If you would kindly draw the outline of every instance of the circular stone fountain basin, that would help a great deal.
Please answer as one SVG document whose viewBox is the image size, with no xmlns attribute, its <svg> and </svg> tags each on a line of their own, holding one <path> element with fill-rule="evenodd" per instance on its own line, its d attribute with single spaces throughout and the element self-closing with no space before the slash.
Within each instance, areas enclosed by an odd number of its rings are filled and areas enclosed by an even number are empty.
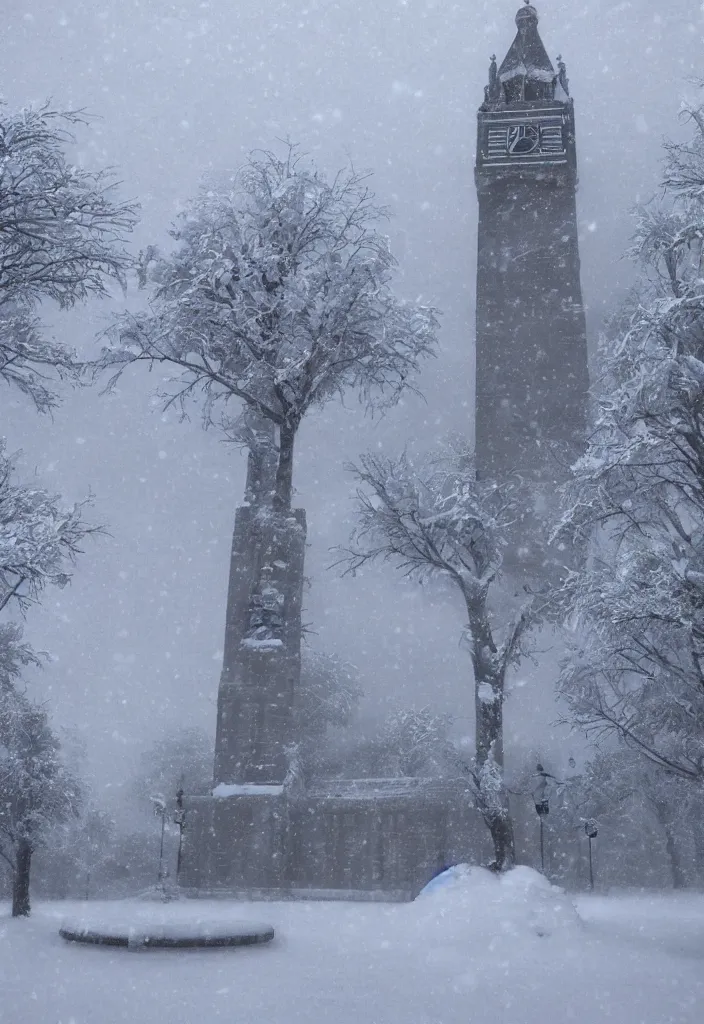
<svg viewBox="0 0 704 1024">
<path fill-rule="evenodd" d="M 264 944 L 272 941 L 275 935 L 274 928 L 268 924 L 213 918 L 170 913 L 168 908 L 139 909 L 132 913 L 124 911 L 107 915 L 85 915 L 64 918 L 58 932 L 65 940 L 78 943 L 137 949 L 173 949 L 245 946 Z"/>
</svg>

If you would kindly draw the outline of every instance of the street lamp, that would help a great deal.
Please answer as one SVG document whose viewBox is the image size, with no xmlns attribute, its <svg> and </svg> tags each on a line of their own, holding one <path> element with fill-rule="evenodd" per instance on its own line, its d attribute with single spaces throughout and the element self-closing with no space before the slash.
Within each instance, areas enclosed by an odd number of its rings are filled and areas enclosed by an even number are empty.
<svg viewBox="0 0 704 1024">
<path fill-rule="evenodd" d="M 183 786 L 183 777 L 176 795 L 176 810 L 172 819 L 179 829 L 179 838 L 177 858 L 176 877 L 176 884 L 179 884 L 182 859 L 182 854 L 183 834 L 185 823 L 185 810 L 183 806 L 184 791 Z"/>
<path fill-rule="evenodd" d="M 540 848 L 541 870 L 544 874 L 545 861 L 544 852 L 544 818 L 549 814 L 548 781 L 550 779 L 556 781 L 552 775 L 546 772 L 541 763 L 538 763 L 536 767 L 536 776 L 538 780 L 532 791 L 536 812 L 539 818 L 540 832 Z"/>
<path fill-rule="evenodd" d="M 584 825 L 585 833 L 588 837 L 589 853 L 589 876 L 590 890 L 594 890 L 593 862 L 592 855 L 592 841 L 598 836 L 598 829 L 596 819 L 588 819 Z"/>
<path fill-rule="evenodd" d="M 164 842 L 166 818 L 166 802 L 161 795 L 153 795 L 151 799 L 153 806 L 155 816 L 161 818 L 161 828 L 158 877 L 158 884 L 165 892 L 165 877 L 163 864 L 164 860 Z"/>
</svg>

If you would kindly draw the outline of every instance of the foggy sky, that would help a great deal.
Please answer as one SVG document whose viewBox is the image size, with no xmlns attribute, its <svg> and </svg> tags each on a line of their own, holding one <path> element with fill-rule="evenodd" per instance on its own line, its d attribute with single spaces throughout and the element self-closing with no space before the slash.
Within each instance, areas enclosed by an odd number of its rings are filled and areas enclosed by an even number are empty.
<svg viewBox="0 0 704 1024">
<path fill-rule="evenodd" d="M 345 542 L 352 524 L 351 483 L 342 465 L 372 444 L 397 452 L 409 438 L 430 444 L 451 430 L 472 431 L 473 341 L 476 205 L 473 178 L 476 117 L 492 52 L 502 58 L 513 38 L 516 0 L 344 0 L 340 2 L 101 0 L 6 0 L 0 44 L 0 92 L 12 108 L 52 97 L 56 104 L 87 108 L 102 118 L 80 136 L 79 157 L 92 166 L 118 165 L 125 197 L 139 198 L 143 212 L 134 247 L 164 240 L 169 222 L 205 176 L 225 174 L 239 165 L 247 151 L 287 136 L 300 142 L 324 169 L 334 170 L 348 159 L 375 171 L 374 189 L 395 215 L 389 231 L 401 265 L 398 292 L 436 304 L 443 311 L 442 352 L 419 381 L 428 403 L 412 398 L 376 425 L 364 421 L 354 401 L 312 415 L 300 434 L 295 479 L 297 502 L 309 515 L 307 570 L 312 582 L 304 611 L 315 645 L 346 657 L 359 667 L 371 706 L 430 702 L 463 718 L 471 714 L 469 659 L 457 646 L 463 619 L 460 603 L 399 582 L 388 567 L 342 582 L 329 570 L 331 545 Z M 115 396 L 101 398 L 95 389 L 67 396 L 53 423 L 34 414 L 23 401 L 3 390 L 1 429 L 23 454 L 23 470 L 73 500 L 95 493 L 94 519 L 106 523 L 111 536 L 88 542 L 73 583 L 27 616 L 27 637 L 55 658 L 37 682 L 60 723 L 77 725 L 88 742 L 91 763 L 100 786 L 119 783 L 146 742 L 177 722 L 214 729 L 232 523 L 243 485 L 243 457 L 200 428 L 196 410 L 190 424 L 160 413 L 150 396 L 158 378 L 136 371 L 125 375 Z M 584 288 L 592 334 L 629 282 L 629 267 L 619 258 L 629 241 L 629 206 L 657 190 L 663 136 L 677 134 L 679 103 L 693 88 L 685 79 L 703 74 L 701 5 L 693 0 L 590 1 L 540 0 L 541 33 L 550 55 L 564 54 L 576 104 L 580 185 L 578 201 Z M 546 744 L 555 712 L 551 696 L 555 667 L 547 664 L 513 697 L 507 710 L 508 727 L 522 742 Z M 46 310 L 57 336 L 87 352 L 110 309 L 105 302 L 59 317 Z"/>
</svg>

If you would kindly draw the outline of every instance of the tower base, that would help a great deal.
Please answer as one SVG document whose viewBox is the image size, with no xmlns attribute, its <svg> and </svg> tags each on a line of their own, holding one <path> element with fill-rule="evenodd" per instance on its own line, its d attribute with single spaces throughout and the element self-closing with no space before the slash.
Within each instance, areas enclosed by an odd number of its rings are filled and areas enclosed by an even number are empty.
<svg viewBox="0 0 704 1024">
<path fill-rule="evenodd" d="M 481 863 L 490 859 L 485 827 L 462 784 L 439 780 L 414 778 L 323 781 L 296 793 L 283 787 L 217 787 L 215 796 L 187 798 L 181 885 L 191 895 L 255 899 L 306 899 L 411 900 L 436 873 L 457 862 Z"/>
</svg>

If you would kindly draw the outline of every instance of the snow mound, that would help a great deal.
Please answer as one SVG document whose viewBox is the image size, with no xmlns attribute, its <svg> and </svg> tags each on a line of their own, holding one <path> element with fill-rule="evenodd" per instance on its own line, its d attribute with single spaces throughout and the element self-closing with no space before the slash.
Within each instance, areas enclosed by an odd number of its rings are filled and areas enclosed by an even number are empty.
<svg viewBox="0 0 704 1024">
<path fill-rule="evenodd" d="M 419 924 L 426 928 L 439 929 L 447 940 L 490 941 L 504 937 L 536 936 L 540 938 L 573 933 L 581 929 L 582 923 L 572 901 L 561 888 L 553 885 L 542 874 L 527 866 L 519 866 L 499 876 L 486 869 L 467 865 L 457 865 L 432 879 L 412 904 Z"/>
<path fill-rule="evenodd" d="M 171 947 L 245 945 L 267 942 L 274 938 L 274 930 L 270 925 L 234 919 L 228 914 L 208 915 L 193 913 L 192 909 L 172 905 L 146 906 L 132 902 L 128 904 L 103 905 L 99 910 L 87 908 L 77 915 L 65 916 L 61 921 L 59 931 L 61 936 L 71 941 L 108 945 L 121 945 L 131 947 Z"/>
</svg>

